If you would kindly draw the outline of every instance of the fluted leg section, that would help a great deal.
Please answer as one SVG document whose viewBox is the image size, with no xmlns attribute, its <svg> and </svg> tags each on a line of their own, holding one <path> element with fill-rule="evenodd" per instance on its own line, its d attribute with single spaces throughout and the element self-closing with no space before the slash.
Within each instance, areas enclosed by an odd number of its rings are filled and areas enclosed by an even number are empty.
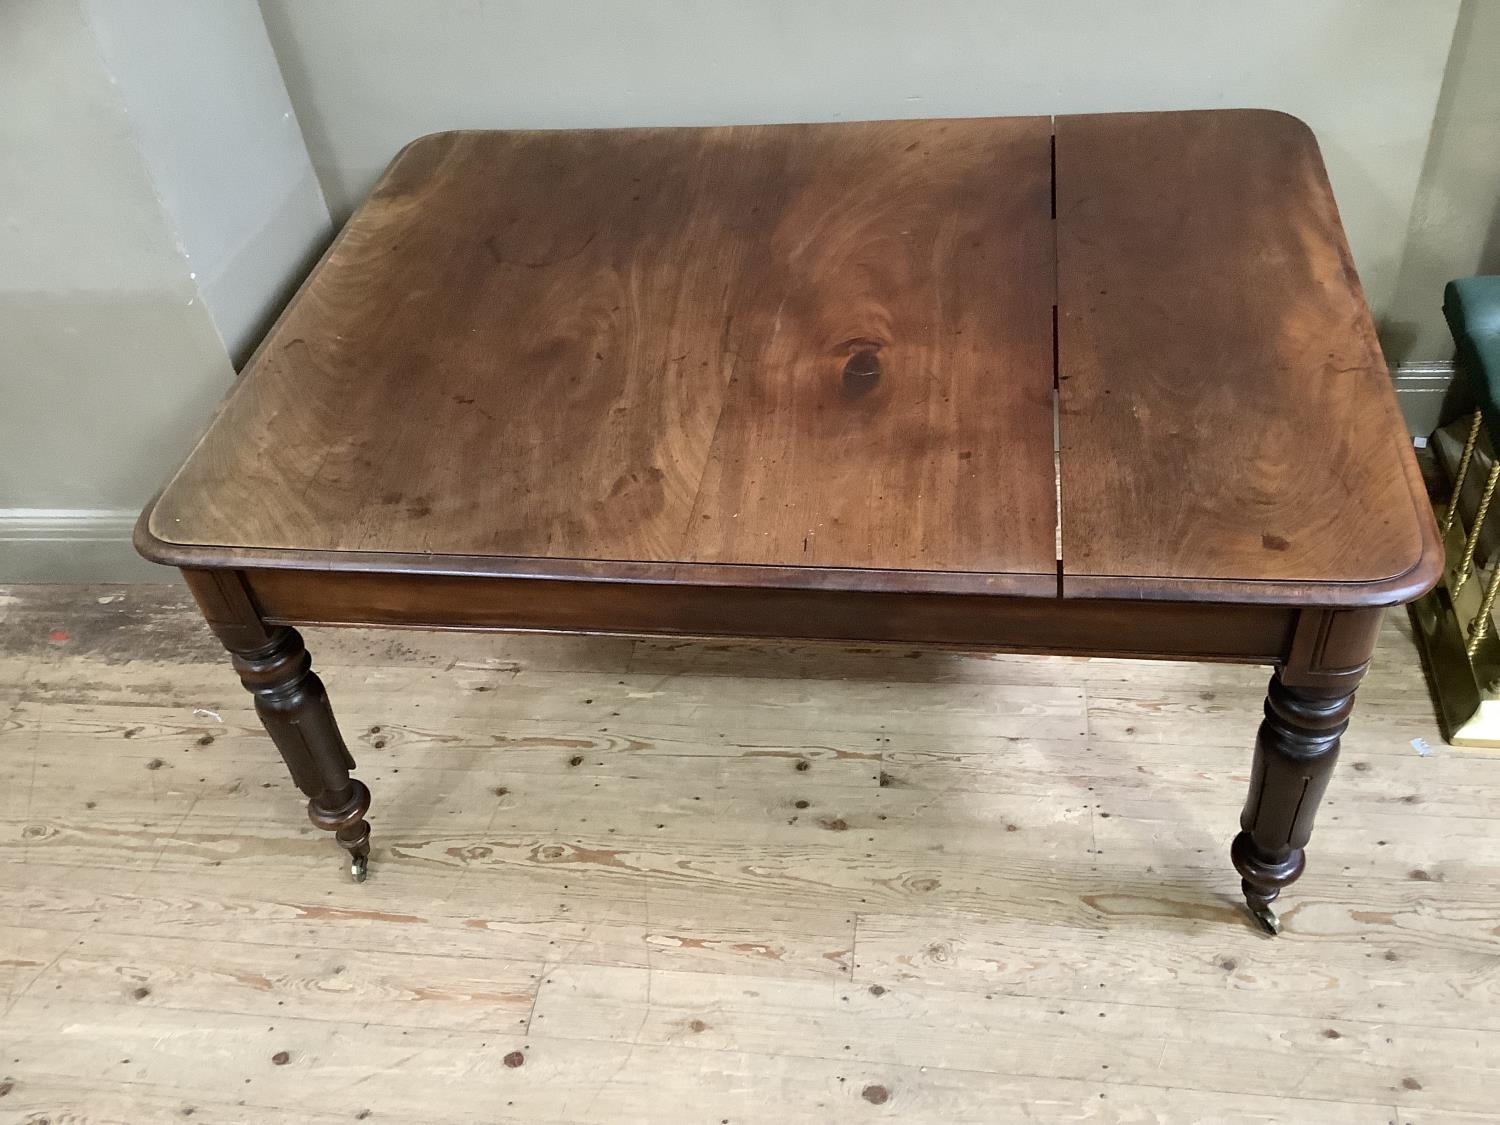
<svg viewBox="0 0 1500 1125">
<path fill-rule="evenodd" d="M 297 786 L 308 798 L 309 818 L 318 827 L 334 833 L 339 844 L 351 854 L 351 874 L 362 881 L 367 868 L 370 829 L 365 817 L 371 804 L 367 786 L 349 776 L 355 764 L 339 732 L 323 684 L 312 670 L 310 657 L 298 632 L 290 627 L 274 627 L 264 633 L 264 643 L 231 649 L 234 666 L 247 690 L 253 694 L 258 715 L 284 759 Z"/>
<path fill-rule="evenodd" d="M 1301 876 L 1305 866 L 1305 848 L 1311 836 L 1315 815 L 1337 760 L 1341 736 L 1347 728 L 1355 697 L 1350 684 L 1319 688 L 1287 686 L 1278 672 L 1271 680 L 1263 720 L 1257 736 L 1249 795 L 1240 820 L 1242 830 L 1233 842 L 1231 857 L 1242 878 L 1242 889 L 1251 912 L 1272 933 L 1279 931 L 1279 923 L 1271 905 L 1284 888 Z"/>
</svg>

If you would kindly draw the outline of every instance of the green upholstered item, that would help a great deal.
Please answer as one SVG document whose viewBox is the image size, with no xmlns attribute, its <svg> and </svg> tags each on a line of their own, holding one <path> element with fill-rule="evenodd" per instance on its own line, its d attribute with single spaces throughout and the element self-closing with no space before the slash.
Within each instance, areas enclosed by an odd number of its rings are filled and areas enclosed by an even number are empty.
<svg viewBox="0 0 1500 1125">
<path fill-rule="evenodd" d="M 1445 287 L 1443 310 L 1456 344 L 1459 377 L 1468 400 L 1467 409 L 1482 409 L 1486 426 L 1491 436 L 1500 436 L 1500 276 L 1479 276 L 1452 281 Z"/>
</svg>

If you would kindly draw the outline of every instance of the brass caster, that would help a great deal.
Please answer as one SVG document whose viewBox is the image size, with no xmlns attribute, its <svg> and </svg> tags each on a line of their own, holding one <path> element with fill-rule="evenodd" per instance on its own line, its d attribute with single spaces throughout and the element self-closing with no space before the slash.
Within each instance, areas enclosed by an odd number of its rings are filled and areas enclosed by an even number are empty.
<svg viewBox="0 0 1500 1125">
<path fill-rule="evenodd" d="M 1275 911 L 1268 905 L 1248 906 L 1249 911 L 1264 931 L 1273 936 L 1278 935 L 1281 931 L 1281 922 Z"/>
<path fill-rule="evenodd" d="M 351 858 L 350 875 L 357 884 L 365 881 L 368 873 L 368 856 L 360 855 Z"/>
</svg>

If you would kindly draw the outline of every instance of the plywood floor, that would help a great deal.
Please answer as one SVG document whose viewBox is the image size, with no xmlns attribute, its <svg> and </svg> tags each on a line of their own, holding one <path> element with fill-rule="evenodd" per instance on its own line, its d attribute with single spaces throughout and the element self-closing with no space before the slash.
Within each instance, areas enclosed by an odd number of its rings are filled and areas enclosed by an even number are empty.
<svg viewBox="0 0 1500 1125">
<path fill-rule="evenodd" d="M 8 588 L 0 599 L 0 1120 L 280 1122 L 930 1122 L 1089 1121 L 1474 1122 L 1500 1106 L 1500 759 L 1442 746 L 1403 616 L 1393 614 L 1316 834 L 1309 873 L 1289 896 L 1279 940 L 1249 928 L 1226 855 L 1244 788 L 1265 670 L 784 645 L 309 630 L 308 639 L 375 800 L 373 874 L 364 886 L 347 882 L 335 845 L 315 830 L 220 652 L 176 588 Z"/>
</svg>

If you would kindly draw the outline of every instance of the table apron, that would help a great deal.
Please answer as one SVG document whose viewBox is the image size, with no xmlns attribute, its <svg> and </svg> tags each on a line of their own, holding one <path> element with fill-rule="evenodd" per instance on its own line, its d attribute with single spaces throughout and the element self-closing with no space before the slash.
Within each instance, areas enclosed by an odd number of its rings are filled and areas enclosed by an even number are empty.
<svg viewBox="0 0 1500 1125">
<path fill-rule="evenodd" d="M 335 624 L 627 635 L 746 637 L 916 644 L 990 651 L 1279 663 L 1290 653 L 1300 617 L 1319 610 L 1284 606 L 844 591 L 262 569 L 238 571 L 257 610 L 267 622 L 281 624 Z"/>
</svg>

